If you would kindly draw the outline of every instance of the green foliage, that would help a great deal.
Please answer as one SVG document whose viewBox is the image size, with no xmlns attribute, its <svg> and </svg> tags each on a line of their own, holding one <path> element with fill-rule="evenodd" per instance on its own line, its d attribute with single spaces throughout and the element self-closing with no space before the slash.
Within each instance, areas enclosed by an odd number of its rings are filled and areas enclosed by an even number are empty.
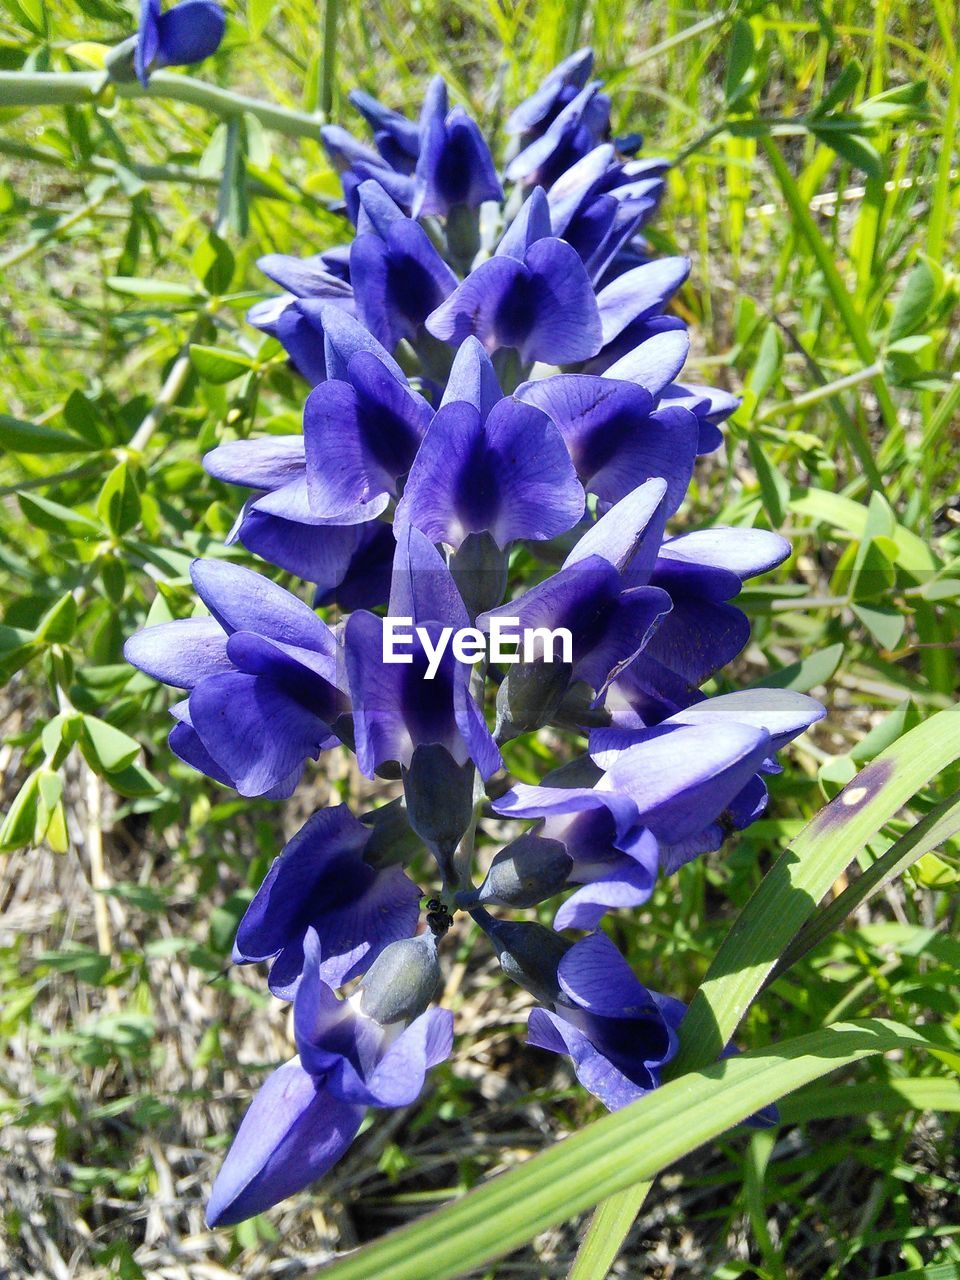
<svg viewBox="0 0 960 1280">
<path fill-rule="evenodd" d="M 167 1269 L 206 1264 L 238 1274 L 318 1254 L 319 1203 L 332 1247 L 375 1238 L 419 1207 L 461 1196 L 454 1207 L 342 1265 L 342 1275 L 456 1275 L 557 1226 L 510 1260 L 521 1275 L 566 1275 L 577 1240 L 577 1214 L 606 1195 L 574 1275 L 604 1275 L 623 1244 L 625 1272 L 653 1274 L 649 1241 L 661 1240 L 683 1274 L 842 1280 L 960 1275 L 960 1228 L 949 1197 L 957 1131 L 958 989 L 955 699 L 960 586 L 956 445 L 960 74 L 954 1 L 704 6 L 432 1 L 381 6 L 326 5 L 327 40 L 312 0 L 235 2 L 223 50 L 192 77 L 262 101 L 219 115 L 205 98 L 115 96 L 17 108 L 6 84 L 0 99 L 0 252 L 4 297 L 0 402 L 0 668 L 4 689 L 2 880 L 9 923 L 0 920 L 0 1112 L 5 1232 L 24 1275 L 55 1265 L 36 1233 L 38 1195 L 54 1249 L 110 1276 L 152 1275 L 160 1239 Z M 461 1038 L 419 1115 L 380 1140 L 373 1127 L 317 1194 L 266 1220 L 200 1240 L 200 1205 L 226 1138 L 263 1071 L 291 1051 L 281 1011 L 227 964 L 235 924 L 296 816 L 236 797 L 177 763 L 166 748 L 168 694 L 122 663 L 122 640 L 139 626 L 190 613 L 189 559 L 221 551 L 237 497 L 202 471 L 201 454 L 224 440 L 298 430 L 303 393 L 276 344 L 243 324 L 246 307 L 271 291 L 254 263 L 266 251 L 313 253 L 341 239 L 336 178 L 317 140 L 317 104 L 356 128 L 345 94 L 354 83 L 408 109 L 438 69 L 476 113 L 494 120 L 561 57 L 589 39 L 614 94 L 617 131 L 643 130 L 647 148 L 677 160 L 652 244 L 694 258 L 680 304 L 696 335 L 694 375 L 743 395 L 722 453 L 701 467 L 679 522 L 783 527 L 796 547 L 791 562 L 744 593 L 756 638 L 716 692 L 756 682 L 818 692 L 831 717 L 793 749 L 765 819 L 658 891 L 646 910 L 608 924 L 644 982 L 695 1001 L 683 1055 L 691 1071 L 620 1117 L 605 1119 L 536 1051 L 504 1050 L 485 986 L 451 990 Z M 131 28 L 134 7 L 107 0 L 11 0 L 0 7 L 0 69 L 85 71 Z M 715 1137 L 752 1109 L 794 1087 L 776 1135 Z M 309 804 L 360 794 L 339 760 L 315 771 Z M 860 770 L 895 769 L 840 828 L 816 812 L 842 813 Z M 539 778 L 553 762 L 537 744 L 517 743 L 510 758 L 517 777 Z M 698 1056 L 736 1026 L 741 1058 L 703 1069 Z M 566 1129 L 580 1132 L 466 1196 L 466 1190 Z M 834 1023 L 881 1017 L 915 1030 L 837 1030 Z M 668 1184 L 631 1188 L 678 1159 Z M 460 962 L 470 969 L 474 940 L 462 930 Z M 481 1095 L 475 1063 L 498 1087 Z"/>
</svg>

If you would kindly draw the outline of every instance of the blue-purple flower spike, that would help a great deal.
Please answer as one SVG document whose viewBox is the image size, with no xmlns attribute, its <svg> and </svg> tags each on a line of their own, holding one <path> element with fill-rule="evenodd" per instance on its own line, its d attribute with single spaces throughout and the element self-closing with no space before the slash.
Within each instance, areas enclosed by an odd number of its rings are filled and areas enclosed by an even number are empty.
<svg viewBox="0 0 960 1280">
<path fill-rule="evenodd" d="M 648 904 L 659 881 L 763 814 L 778 752 L 825 714 L 810 696 L 762 687 L 709 696 L 702 687 L 748 643 L 751 625 L 736 601 L 745 582 L 784 561 L 791 546 L 768 528 L 688 528 L 682 503 L 703 455 L 719 448 L 737 397 L 684 376 L 690 337 L 673 299 L 692 284 L 688 258 L 654 256 L 641 231 L 663 197 L 666 162 L 610 135 L 610 106 L 585 48 L 566 58 L 508 118 L 509 152 L 492 145 L 438 76 L 415 120 L 358 89 L 349 98 L 372 143 L 333 123 L 320 130 L 357 234 L 339 245 L 262 256 L 258 267 L 278 291 L 248 313 L 303 392 L 302 434 L 226 435 L 203 459 L 210 476 L 244 493 L 226 551 L 193 563 L 192 580 L 205 612 L 147 628 L 127 640 L 127 659 L 145 673 L 183 691 L 169 745 L 187 763 L 243 796 L 289 797 L 323 752 L 347 749 L 388 800 L 359 818 L 343 803 L 315 811 L 275 858 L 237 929 L 234 962 L 269 966 L 268 989 L 294 1006 L 291 1054 L 255 1095 L 216 1180 L 207 1211 L 211 1226 L 234 1224 L 307 1187 L 344 1156 L 369 1110 L 411 1105 L 452 1048 L 453 1016 L 435 1004 L 444 984 L 445 934 L 473 922 L 491 943 L 504 974 L 534 994 L 528 1043 L 570 1059 L 577 1079 L 612 1111 L 656 1088 L 676 1049 L 684 1004 L 645 987 L 599 926 L 606 914 Z M 216 48 L 218 6 L 190 0 L 161 15 L 157 0 L 144 0 L 137 72 Z M 571 758 L 538 784 L 505 778 L 502 744 L 550 725 L 567 733 Z M 231 560 L 243 549 L 303 581 L 285 588 Z M 507 839 L 492 859 L 491 807 Z M 179 37 L 184 15 L 196 17 L 192 45 Z M 517 650 L 499 647 L 512 626 Z"/>
</svg>

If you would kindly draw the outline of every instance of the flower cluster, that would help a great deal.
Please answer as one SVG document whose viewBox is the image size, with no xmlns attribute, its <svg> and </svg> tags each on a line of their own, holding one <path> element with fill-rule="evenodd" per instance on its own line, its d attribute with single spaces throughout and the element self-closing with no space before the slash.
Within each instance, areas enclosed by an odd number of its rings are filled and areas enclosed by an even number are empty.
<svg viewBox="0 0 960 1280">
<path fill-rule="evenodd" d="M 372 146 L 334 125 L 322 131 L 356 234 L 348 244 L 304 258 L 271 253 L 259 265 L 282 292 L 253 307 L 248 319 L 278 343 L 306 385 L 302 435 L 224 441 L 204 461 L 211 475 L 249 491 L 230 540 L 312 585 L 313 605 L 225 557 L 195 561 L 192 578 L 206 612 L 139 632 L 126 645 L 130 662 L 186 694 L 173 708 L 172 750 L 193 767 L 246 796 L 291 796 L 308 761 L 341 744 L 354 750 L 362 774 L 399 780 L 396 799 L 358 818 L 344 804 L 317 812 L 279 855 L 238 928 L 235 962 L 270 962 L 270 991 L 292 1004 L 297 1056 L 271 1076 L 253 1101 L 213 1189 L 209 1222 L 234 1223 L 305 1187 L 344 1154 L 368 1109 L 404 1106 L 419 1096 L 427 1070 L 450 1054 L 453 1018 L 433 1003 L 442 984 L 441 945 L 457 911 L 468 912 L 492 944 L 504 972 L 534 995 L 528 1042 L 571 1059 L 579 1080 L 612 1110 L 656 1087 L 676 1045 L 683 1004 L 643 987 L 599 925 L 606 911 L 645 903 L 656 882 L 762 813 L 777 751 L 824 713 L 812 698 L 760 687 L 708 698 L 701 687 L 746 645 L 750 625 L 734 601 L 744 582 L 782 562 L 790 548 L 777 534 L 751 527 L 669 532 L 700 455 L 716 449 L 736 400 L 723 391 L 679 380 L 689 346 L 685 324 L 668 306 L 690 271 L 685 258 L 652 258 L 642 230 L 664 191 L 665 162 L 637 157 L 640 139 L 610 139 L 610 108 L 585 49 L 562 63 L 506 121 L 513 153 L 501 176 L 479 127 L 435 78 L 416 122 L 357 91 L 351 101 L 373 132 Z M 566 628 L 571 646 L 564 660 L 466 664 L 440 642 L 462 627 L 484 634 L 508 616 L 536 635 Z M 548 724 L 569 735 L 570 759 L 539 785 L 508 785 L 500 747 Z M 525 823 L 475 882 L 478 821 L 491 814 Z M 384 631 L 398 617 L 414 625 L 406 662 L 384 661 Z M 516 915 L 557 898 L 552 927 Z"/>
</svg>

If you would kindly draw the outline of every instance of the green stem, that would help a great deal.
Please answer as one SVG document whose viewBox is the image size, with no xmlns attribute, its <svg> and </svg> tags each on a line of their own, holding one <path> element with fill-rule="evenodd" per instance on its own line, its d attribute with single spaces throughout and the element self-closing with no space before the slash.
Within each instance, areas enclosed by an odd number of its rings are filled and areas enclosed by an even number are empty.
<svg viewBox="0 0 960 1280">
<path fill-rule="evenodd" d="M 256 117 L 265 127 L 288 136 L 319 139 L 322 119 L 318 114 L 307 113 L 268 103 L 209 84 L 203 81 L 165 71 L 159 71 L 152 74 L 145 88 L 137 81 L 113 85 L 102 72 L 0 72 L 0 108 L 40 105 L 64 105 L 94 103 L 109 89 L 124 98 L 148 97 L 170 99 L 198 106 L 226 119 L 247 112 Z"/>
<path fill-rule="evenodd" d="M 755 419 L 755 425 L 765 422 L 773 418 L 801 410 L 843 391 L 851 388 L 866 380 L 874 378 L 882 374 L 883 366 L 879 360 L 874 363 L 851 374 L 797 396 L 790 400 L 774 404 Z"/>
<path fill-rule="evenodd" d="M 759 139 L 770 162 L 799 232 L 813 253 L 841 318 L 860 357 L 868 365 L 873 365 L 878 358 L 862 319 L 856 310 L 835 263 L 832 252 L 823 239 L 788 167 L 777 145 L 767 136 Z M 849 443 L 874 488 L 883 493 L 883 483 L 874 459 L 870 441 L 863 430 L 848 430 L 847 434 Z M 881 374 L 873 378 L 876 397 L 890 438 L 902 436 L 902 432 L 896 410 Z"/>
<path fill-rule="evenodd" d="M 220 178 L 214 174 L 204 175 L 186 165 L 127 162 L 122 163 L 100 156 L 92 156 L 79 163 L 75 156 L 69 164 L 71 173 L 80 174 L 90 172 L 118 177 L 121 168 L 147 183 L 167 182 L 216 189 L 220 186 Z M 10 139 L 0 138 L 0 154 L 39 164 L 55 165 L 62 170 L 67 162 L 63 154 L 51 148 L 33 146 Z M 248 175 L 244 178 L 247 195 L 290 202 L 282 191 Z M 338 202 L 322 198 L 304 191 L 288 178 L 283 180 L 299 200 L 323 208 L 329 208 Z"/>
<path fill-rule="evenodd" d="M 0 271 L 5 271 L 29 258 L 39 251 L 47 244 L 72 228 L 101 207 L 116 189 L 118 183 L 114 180 L 104 184 L 99 192 L 79 208 L 62 218 L 36 239 L 0 259 Z M 99 185 L 101 180 L 97 179 L 94 184 Z"/>
<path fill-rule="evenodd" d="M 323 53 L 320 73 L 319 96 L 319 106 L 324 119 L 329 119 L 332 111 L 335 77 L 338 11 L 338 0 L 325 0 L 324 11 L 323 44 Z"/>
</svg>

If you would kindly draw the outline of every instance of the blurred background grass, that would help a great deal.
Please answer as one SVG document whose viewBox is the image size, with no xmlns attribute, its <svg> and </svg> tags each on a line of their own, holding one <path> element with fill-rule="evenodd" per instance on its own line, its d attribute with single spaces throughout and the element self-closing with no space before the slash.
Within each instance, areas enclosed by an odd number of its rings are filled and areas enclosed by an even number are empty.
<svg viewBox="0 0 960 1280">
<path fill-rule="evenodd" d="M 239 800 L 176 763 L 165 748 L 167 694 L 120 665 L 119 645 L 152 606 L 180 616 L 191 608 L 186 560 L 220 542 L 232 522 L 236 497 L 202 473 L 201 452 L 229 434 L 296 429 L 303 390 L 276 362 L 224 383 L 193 366 L 144 449 L 128 449 L 187 340 L 258 355 L 242 314 L 264 284 L 254 260 L 265 251 L 311 253 L 344 239 L 343 222 L 326 208 L 338 187 L 319 143 L 264 132 L 247 116 L 246 196 L 233 211 L 222 280 L 209 284 L 224 137 L 211 116 L 172 100 L 0 112 L 0 410 L 86 442 L 69 449 L 9 449 L 0 463 L 4 802 L 13 809 L 30 770 L 49 762 L 64 787 L 48 804 L 46 839 L 4 854 L 0 867 L 0 1276 L 296 1277 L 524 1157 L 596 1112 L 560 1063 L 521 1045 L 528 997 L 504 985 L 472 930 L 458 922 L 446 1000 L 457 1014 L 457 1052 L 416 1109 L 381 1115 L 317 1191 L 216 1237 L 202 1227 L 204 1197 L 244 1106 L 268 1069 L 291 1052 L 285 1008 L 266 995 L 262 974 L 226 969 L 235 923 L 283 838 L 329 797 L 371 801 L 344 759 L 326 755 L 300 797 L 284 806 Z M 732 5 L 484 0 L 341 4 L 325 80 L 321 14 L 310 0 L 234 0 L 223 49 L 198 76 L 309 112 L 329 93 L 333 120 L 358 128 L 345 95 L 356 84 L 415 114 L 427 76 L 437 71 L 491 125 L 563 55 L 589 41 L 613 96 L 616 132 L 643 131 L 646 151 L 679 158 L 650 238 L 659 251 L 689 253 L 694 269 L 677 305 L 693 328 L 692 375 L 745 396 L 720 455 L 702 464 L 680 523 L 767 523 L 795 540 L 791 562 L 747 594 L 756 638 L 720 690 L 781 672 L 829 701 L 831 717 L 794 749 L 765 820 L 663 886 L 645 910 L 609 922 L 644 982 L 688 998 L 737 908 L 803 820 L 881 746 L 954 697 L 960 558 L 957 494 L 957 11 L 951 0 Z M 877 1061 L 787 1102 L 777 1134 L 733 1135 L 665 1176 L 648 1199 L 614 1275 L 872 1279 L 942 1261 L 960 1266 L 956 1139 L 957 1061 Z M 744 1046 L 798 1034 L 845 1014 L 960 1020 L 954 848 L 931 856 L 762 997 L 740 1034 Z M 0 68 L 79 68 L 77 41 L 115 42 L 133 28 L 132 8 L 106 0 L 0 0 Z M 877 127 L 868 174 L 798 123 L 851 63 L 861 67 L 850 102 L 923 81 L 926 105 L 916 120 Z M 79 751 L 40 732 L 73 708 L 136 738 L 144 751 L 131 778 L 121 744 Z M 496 1276 L 566 1275 L 580 1225 L 571 1223 L 503 1262 Z M 751 95 L 730 107 L 728 67 L 735 22 L 748 19 L 754 47 Z M 99 528 L 97 496 L 106 473 L 125 461 L 132 508 Z M 550 739 L 512 752 L 518 776 L 540 775 L 564 744 Z M 890 321 L 910 279 L 922 299 L 906 325 Z M 736 124 L 759 116 L 781 122 L 771 143 Z M 171 281 L 168 289 L 116 288 L 115 276 Z M 923 795 L 887 837 L 929 806 Z"/>
</svg>

